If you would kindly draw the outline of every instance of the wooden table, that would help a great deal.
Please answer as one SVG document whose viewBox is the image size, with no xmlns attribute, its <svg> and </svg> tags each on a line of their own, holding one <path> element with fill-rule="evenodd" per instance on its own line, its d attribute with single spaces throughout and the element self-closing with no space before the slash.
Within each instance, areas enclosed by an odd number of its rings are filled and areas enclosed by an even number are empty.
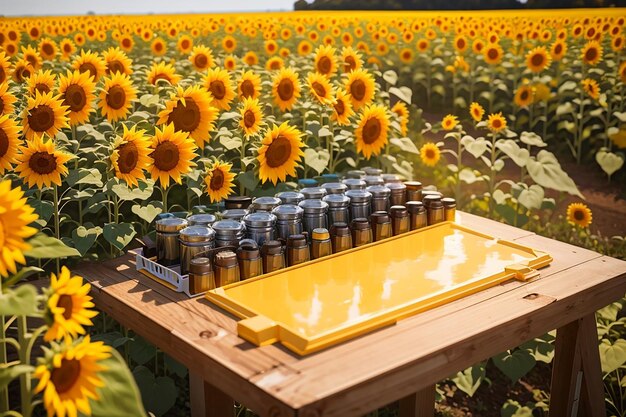
<svg viewBox="0 0 626 417">
<path fill-rule="evenodd" d="M 552 379 L 550 416 L 569 417 L 579 405 L 587 416 L 605 416 L 605 410 L 594 312 L 623 296 L 626 291 L 626 262 L 469 214 L 460 213 L 460 223 L 488 234 L 548 252 L 555 259 L 550 266 L 541 270 L 540 276 L 528 282 L 512 281 L 401 321 L 396 324 L 309 356 L 299 357 L 279 345 L 257 347 L 237 337 L 235 317 L 214 306 L 202 297 L 191 299 L 170 290 L 136 272 L 130 254 L 104 263 L 82 264 L 75 272 L 93 284 L 92 294 L 98 307 L 157 346 L 190 369 L 192 412 L 194 416 L 233 416 L 233 398 L 262 416 L 337 417 L 359 416 L 400 399 L 400 416 L 433 416 L 434 384 L 473 364 L 554 329 L 558 329 Z"/>
</svg>

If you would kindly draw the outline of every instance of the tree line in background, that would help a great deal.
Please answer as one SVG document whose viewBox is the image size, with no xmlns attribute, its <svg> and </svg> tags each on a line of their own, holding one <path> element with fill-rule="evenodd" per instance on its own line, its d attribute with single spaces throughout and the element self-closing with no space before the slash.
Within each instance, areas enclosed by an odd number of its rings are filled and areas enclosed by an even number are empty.
<svg viewBox="0 0 626 417">
<path fill-rule="evenodd" d="M 434 2 L 430 0 L 315 0 L 311 1 L 303 0 L 297 0 L 294 4 L 294 10 L 464 10 L 499 9 L 517 9 L 556 8 L 583 8 L 606 7 L 626 7 L 626 0 L 530 0 L 523 2 L 516 0 L 447 0 L 443 2 Z"/>
</svg>

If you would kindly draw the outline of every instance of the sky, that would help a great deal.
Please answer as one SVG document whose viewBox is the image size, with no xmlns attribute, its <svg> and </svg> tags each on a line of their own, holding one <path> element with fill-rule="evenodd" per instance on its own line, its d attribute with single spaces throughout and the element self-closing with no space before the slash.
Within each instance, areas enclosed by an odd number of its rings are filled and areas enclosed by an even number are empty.
<svg viewBox="0 0 626 417">
<path fill-rule="evenodd" d="M 90 11 L 100 14 L 186 13 L 191 12 L 199 13 L 222 12 L 284 10 L 293 10 L 293 4 L 295 0 L 0 0 L 0 15 L 10 16 L 43 15 L 83 15 Z"/>
</svg>

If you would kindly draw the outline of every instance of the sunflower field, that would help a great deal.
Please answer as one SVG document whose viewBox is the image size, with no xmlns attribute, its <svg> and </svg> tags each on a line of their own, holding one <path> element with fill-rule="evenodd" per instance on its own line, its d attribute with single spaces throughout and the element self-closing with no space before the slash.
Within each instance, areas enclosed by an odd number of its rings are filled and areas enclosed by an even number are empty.
<svg viewBox="0 0 626 417">
<path fill-rule="evenodd" d="M 0 18 L 0 388 L 0 416 L 76 415 L 144 415 L 143 408 L 158 416 L 188 415 L 187 369 L 95 309 L 87 284 L 70 270 L 79 260 L 109 260 L 138 245 L 134 239 L 149 234 L 159 213 L 222 210 L 222 199 L 234 194 L 253 196 L 273 195 L 308 183 L 335 181 L 349 170 L 373 167 L 407 180 L 418 180 L 455 197 L 459 208 L 626 260 L 626 153 L 626 9 L 569 11 L 445 13 L 425 12 L 326 13 L 320 12 L 202 15 Z M 549 402 L 547 382 L 554 350 L 554 332 L 457 373 L 438 385 L 438 416 L 486 415 L 519 416 L 542 415 Z M 607 403 L 611 415 L 626 416 L 626 320 L 623 300 L 596 313 Z M 508 388 L 493 401 L 495 384 Z M 395 415 L 393 404 L 377 415 Z M 239 415 L 254 415 L 241 407 Z"/>
</svg>

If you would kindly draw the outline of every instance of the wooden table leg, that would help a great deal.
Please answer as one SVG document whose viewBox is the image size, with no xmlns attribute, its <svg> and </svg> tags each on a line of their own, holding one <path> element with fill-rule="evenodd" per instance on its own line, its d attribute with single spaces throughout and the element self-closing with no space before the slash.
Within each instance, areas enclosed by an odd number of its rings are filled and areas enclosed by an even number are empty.
<svg viewBox="0 0 626 417">
<path fill-rule="evenodd" d="M 434 384 L 433 385 L 400 400 L 399 405 L 399 417 L 433 417 L 435 409 L 435 395 L 436 393 Z"/>
<path fill-rule="evenodd" d="M 604 417 L 606 413 L 601 367 L 599 355 L 595 314 L 590 314 L 558 329 L 553 364 L 551 388 L 550 411 L 551 416 L 575 417 L 584 413 L 588 417 Z"/>
<path fill-rule="evenodd" d="M 232 417 L 234 414 L 234 401 L 227 395 L 217 388 L 205 382 L 201 376 L 190 371 L 189 373 L 191 417 Z"/>
</svg>

